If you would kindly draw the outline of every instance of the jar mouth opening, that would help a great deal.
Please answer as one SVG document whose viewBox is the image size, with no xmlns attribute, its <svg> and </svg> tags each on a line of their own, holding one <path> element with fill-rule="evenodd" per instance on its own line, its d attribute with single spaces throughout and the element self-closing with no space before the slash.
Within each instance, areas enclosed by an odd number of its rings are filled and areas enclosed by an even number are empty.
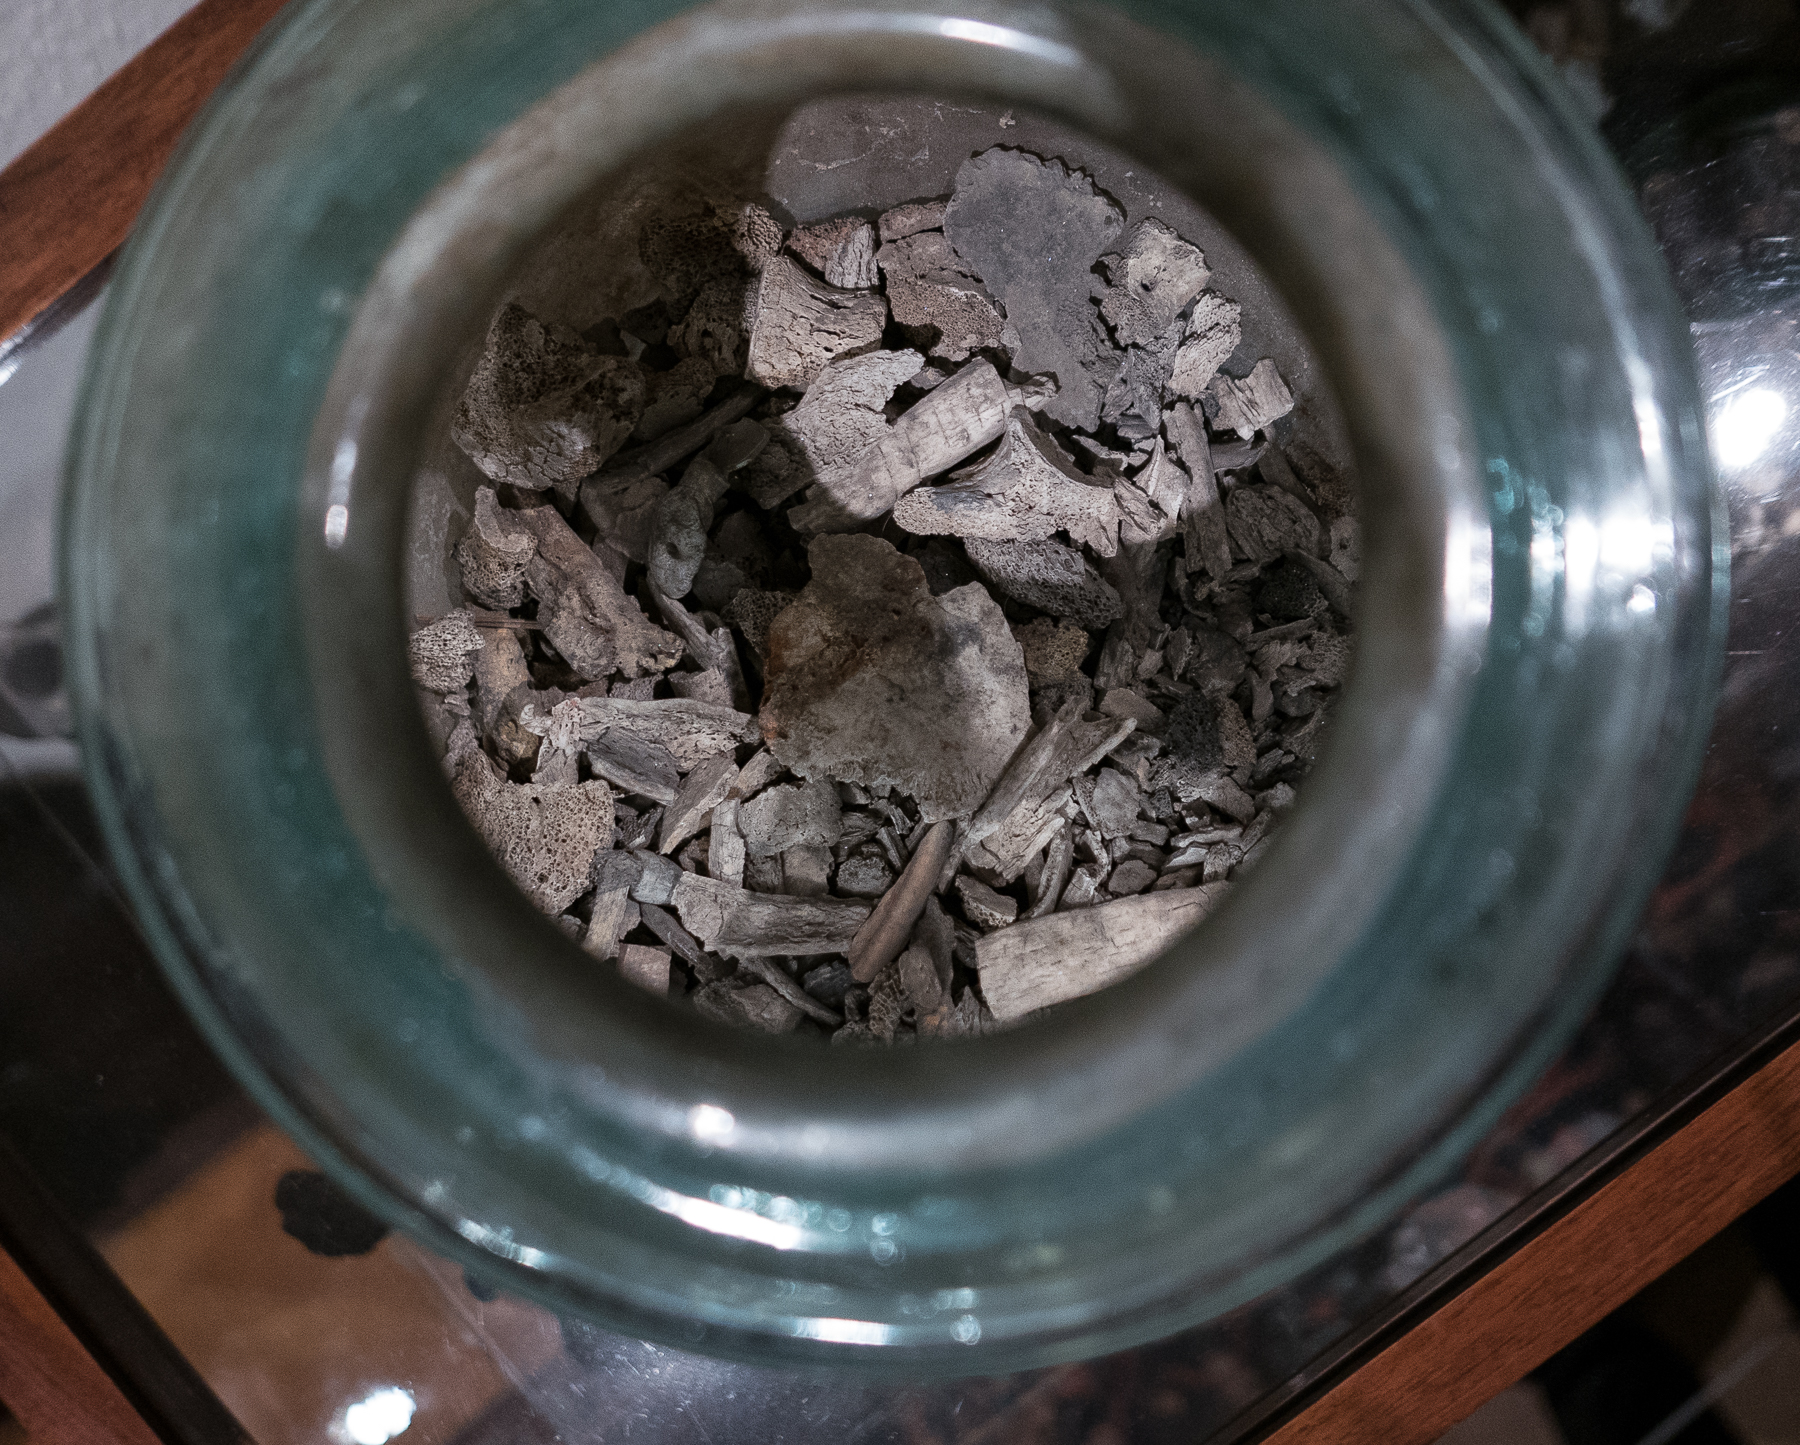
<svg viewBox="0 0 1800 1445">
<path fill-rule="evenodd" d="M 695 1149 L 879 1175 L 930 1158 L 947 1168 L 983 1168 L 1048 1159 L 1117 1126 L 1212 1071 L 1300 1007 L 1359 938 L 1424 830 L 1486 640 L 1485 518 L 1448 345 L 1419 282 L 1332 160 L 1214 62 L 1110 15 L 1103 29 L 1062 18 L 983 28 L 917 11 L 722 5 L 691 13 L 601 61 L 516 122 L 434 193 L 389 252 L 358 309 L 313 432 L 300 508 L 306 632 L 321 734 L 337 796 L 394 908 L 459 964 L 511 1049 L 600 1116 Z M 1323 756 L 1269 854 L 1212 918 L 1139 975 L 1018 1032 L 963 1045 L 844 1057 L 687 1018 L 582 964 L 576 947 L 535 914 L 462 819 L 418 721 L 404 659 L 410 480 L 455 364 L 480 334 L 518 259 L 574 205 L 647 157 L 710 145 L 754 158 L 809 98 L 848 91 L 1013 104 L 1061 121 L 1151 168 L 1236 234 L 1297 316 L 1342 406 L 1358 483 L 1364 545 L 1355 666 Z"/>
</svg>

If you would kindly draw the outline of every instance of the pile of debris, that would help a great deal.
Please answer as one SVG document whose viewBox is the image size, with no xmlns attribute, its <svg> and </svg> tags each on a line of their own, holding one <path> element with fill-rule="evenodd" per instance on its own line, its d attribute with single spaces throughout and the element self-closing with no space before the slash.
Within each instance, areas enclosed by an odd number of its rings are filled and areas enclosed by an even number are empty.
<svg viewBox="0 0 1800 1445">
<path fill-rule="evenodd" d="M 1294 401 L 1271 360 L 1228 374 L 1240 341 L 1238 304 L 1211 291 L 1204 255 L 1158 220 L 1135 226 L 1080 170 L 1000 147 L 965 162 L 951 197 L 792 229 L 741 203 L 645 224 L 639 248 L 663 298 L 582 334 L 505 305 L 457 411 L 452 436 L 489 479 L 454 550 L 468 602 L 414 634 L 412 664 L 460 804 L 522 889 L 591 953 L 643 986 L 731 1023 L 859 1041 L 983 1033 L 1122 978 L 1199 921 L 1264 849 L 1313 759 L 1347 665 L 1357 538 L 1346 486 L 1316 457 L 1270 438 Z"/>
</svg>

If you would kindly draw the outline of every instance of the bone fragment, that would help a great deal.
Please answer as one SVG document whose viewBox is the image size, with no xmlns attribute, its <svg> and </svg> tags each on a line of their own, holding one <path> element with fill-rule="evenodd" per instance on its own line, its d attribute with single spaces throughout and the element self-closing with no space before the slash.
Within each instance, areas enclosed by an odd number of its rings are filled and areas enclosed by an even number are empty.
<svg viewBox="0 0 1800 1445">
<path fill-rule="evenodd" d="M 1200 400 L 1219 371 L 1241 342 L 1240 308 L 1238 303 L 1209 292 L 1199 298 L 1172 360 L 1165 391 L 1194 403 Z"/>
<path fill-rule="evenodd" d="M 985 936 L 977 943 L 977 966 L 984 998 L 997 1019 L 1006 1023 L 1045 1007 L 1095 992 L 1140 970 L 1198 924 L 1223 900 L 1228 883 L 1140 895 L 1024 921 Z"/>
<path fill-rule="evenodd" d="M 666 670 L 680 657 L 680 641 L 651 623 L 587 545 L 583 544 L 555 508 L 546 506 L 517 512 L 513 515 L 537 540 L 538 554 L 526 567 L 527 584 L 550 614 L 545 623 L 545 637 L 581 675 L 598 680 L 617 670 L 632 678 Z"/>
<path fill-rule="evenodd" d="M 1056 441 L 1034 423 L 1026 412 L 1013 412 L 998 450 L 987 460 L 943 485 L 913 489 L 894 508 L 894 522 L 914 534 L 977 537 L 992 541 L 1043 541 L 1060 531 L 1104 557 L 1118 550 L 1119 509 L 1110 487 L 1095 484 L 1083 475 Z"/>
<path fill-rule="evenodd" d="M 636 907 L 630 895 L 632 887 L 641 876 L 642 866 L 628 852 L 604 851 L 597 855 L 591 871 L 595 889 L 594 908 L 583 943 L 584 950 L 603 960 L 618 956 L 620 940 L 627 931 L 627 909 Z"/>
<path fill-rule="evenodd" d="M 1285 490 L 1266 484 L 1234 487 L 1223 508 L 1232 541 L 1252 561 L 1269 562 L 1288 552 L 1303 552 L 1316 557 L 1322 546 L 1322 534 L 1317 518 L 1305 505 Z"/>
<path fill-rule="evenodd" d="M 1257 362 L 1248 377 L 1241 380 L 1222 375 L 1214 380 L 1209 389 L 1218 406 L 1218 421 L 1220 428 L 1234 430 L 1246 441 L 1253 439 L 1256 433 L 1293 409 L 1294 398 L 1279 374 L 1272 360 L 1266 358 Z"/>
<path fill-rule="evenodd" d="M 1149 218 L 1137 226 L 1118 251 L 1101 256 L 1098 264 L 1111 284 L 1100 304 L 1101 313 L 1112 326 L 1119 345 L 1142 345 L 1166 333 L 1183 310 L 1203 292 L 1211 276 L 1202 252 L 1161 221 Z"/>
<path fill-rule="evenodd" d="M 911 202 L 892 208 L 879 217 L 879 230 L 882 241 L 888 243 L 921 232 L 939 230 L 943 224 L 947 202 L 943 200 Z"/>
<path fill-rule="evenodd" d="M 865 903 L 827 898 L 802 898 L 754 892 L 685 872 L 673 888 L 673 903 L 684 925 L 708 948 L 730 957 L 775 956 L 808 956 L 846 952 L 870 911 Z"/>
<path fill-rule="evenodd" d="M 413 677 L 419 685 L 439 694 L 459 692 L 475 676 L 476 656 L 484 646 L 482 635 L 464 611 L 454 611 L 415 632 L 409 640 L 409 660 Z"/>
<path fill-rule="evenodd" d="M 776 963 L 761 956 L 748 956 L 741 961 L 742 970 L 759 978 L 789 1003 L 816 1020 L 835 1029 L 843 1023 L 843 1017 L 819 1002 L 810 995 Z"/>
<path fill-rule="evenodd" d="M 1067 779 L 1093 765 L 1133 731 L 1136 725 L 1130 718 L 1092 723 L 1085 721 L 1080 699 L 1072 699 L 1016 753 L 985 802 L 967 825 L 963 836 L 967 842 L 979 842 L 994 832 L 1021 806 L 1035 807 Z"/>
<path fill-rule="evenodd" d="M 887 295 L 894 320 L 935 357 L 954 362 L 965 360 L 973 351 L 1000 347 L 1005 323 L 979 280 L 961 264 L 943 234 L 934 231 L 915 234 L 884 246 L 876 257 L 885 278 Z"/>
<path fill-rule="evenodd" d="M 623 793 L 645 797 L 665 806 L 674 803 L 680 784 L 680 775 L 674 758 L 664 745 L 622 728 L 611 728 L 586 743 L 585 749 L 591 770 Z"/>
<path fill-rule="evenodd" d="M 780 436 L 787 444 L 794 463 L 777 488 L 757 494 L 757 501 L 771 507 L 809 483 L 816 483 L 831 496 L 849 495 L 858 464 L 892 429 L 884 410 L 896 390 L 918 372 L 924 358 L 916 350 L 878 351 L 834 363 L 822 369 L 797 407 L 774 422 Z"/>
<path fill-rule="evenodd" d="M 1191 574 L 1203 569 L 1216 581 L 1222 581 L 1232 566 L 1226 515 L 1214 472 L 1211 447 L 1200 418 L 1192 407 L 1182 402 L 1169 410 L 1165 422 L 1169 441 L 1179 457 L 1189 479 L 1187 505 L 1181 519 L 1186 541 L 1186 570 Z"/>
<path fill-rule="evenodd" d="M 613 816 L 613 794 L 604 782 L 594 781 L 566 787 L 546 787 L 535 783 L 515 784 L 504 779 L 484 754 L 472 753 L 462 758 L 452 788 L 463 810 L 510 875 L 541 911 L 558 915 L 587 890 L 592 862 L 597 852 L 610 841 Z"/>
<path fill-rule="evenodd" d="M 839 841 L 844 827 L 837 790 L 829 780 L 822 780 L 770 787 L 742 805 L 738 820 L 748 853 L 759 857 L 784 852 L 797 845 L 828 846 Z"/>
<path fill-rule="evenodd" d="M 717 403 L 694 422 L 666 433 L 650 444 L 617 454 L 608 466 L 581 486 L 581 505 L 593 515 L 589 496 L 664 473 L 688 456 L 706 446 L 719 431 L 743 418 L 766 394 L 762 388 L 746 384 Z M 601 525 L 601 518 L 596 515 L 594 520 Z"/>
<path fill-rule="evenodd" d="M 975 583 L 932 597 L 921 566 L 880 538 L 855 535 L 819 537 L 809 548 L 813 577 L 797 602 L 777 617 L 771 630 L 770 661 L 760 720 L 774 756 L 799 776 L 897 787 L 916 800 L 925 821 L 968 814 L 988 794 L 1029 724 L 1028 693 L 1022 655 L 996 602 Z"/>
<path fill-rule="evenodd" d="M 723 801 L 737 773 L 737 766 L 731 753 L 726 752 L 704 760 L 689 773 L 664 813 L 658 851 L 667 855 L 701 830 L 717 805 Z"/>
<path fill-rule="evenodd" d="M 796 228 L 788 237 L 787 249 L 802 260 L 832 286 L 849 290 L 866 290 L 877 286 L 875 229 L 868 221 L 852 218 L 845 218 Z"/>
<path fill-rule="evenodd" d="M 829 362 L 878 348 L 887 319 L 886 300 L 872 291 L 843 290 L 816 279 L 789 257 L 779 255 L 766 265 L 757 286 L 747 368 L 749 379 L 771 388 L 806 389 Z"/>
<path fill-rule="evenodd" d="M 843 531 L 889 512 L 903 495 L 929 477 L 943 473 L 1003 434 L 1012 404 L 1007 387 L 986 359 L 972 362 L 917 402 L 864 452 L 849 473 L 821 479 L 818 492 L 789 514 L 789 520 L 802 532 Z"/>
<path fill-rule="evenodd" d="M 738 744 L 756 740 L 755 719 L 736 711 L 680 698 L 636 701 L 614 698 L 575 698 L 583 741 L 590 744 L 614 728 L 667 749 L 681 772 L 689 771 L 704 759 L 733 750 Z"/>
<path fill-rule="evenodd" d="M 490 480 L 528 489 L 565 488 L 572 497 L 574 484 L 600 467 L 628 438 L 642 413 L 646 386 L 636 365 L 623 357 L 603 354 L 567 327 L 544 323 L 513 302 L 505 304 L 491 323 L 486 344 L 451 423 L 451 436 Z"/>
<path fill-rule="evenodd" d="M 1055 542 L 1011 543 L 972 538 L 965 541 L 965 551 L 985 580 L 1004 595 L 1089 630 L 1103 628 L 1120 616 L 1124 606 L 1116 590 L 1100 576 L 1079 550 Z"/>
<path fill-rule="evenodd" d="M 947 820 L 931 825 L 892 888 L 884 895 L 848 948 L 851 970 L 858 981 L 867 984 L 900 953 L 933 892 L 937 879 L 952 851 L 954 824 Z"/>
<path fill-rule="evenodd" d="M 996 147 L 962 163 L 943 227 L 957 255 L 1004 307 L 1014 366 L 1025 372 L 1055 375 L 1061 387 L 1045 408 L 1053 418 L 1077 429 L 1093 431 L 1116 358 L 1091 299 L 1092 267 L 1120 234 L 1125 218 L 1117 205 L 1096 190 L 1090 178 L 1057 160 L 1042 160 L 1019 151 Z"/>
<path fill-rule="evenodd" d="M 711 982 L 725 976 L 729 971 L 720 959 L 709 955 L 689 931 L 662 905 L 643 903 L 640 908 L 642 922 L 690 966 L 702 982 Z"/>
<path fill-rule="evenodd" d="M 983 929 L 1003 928 L 1014 922 L 1017 916 L 1018 905 L 1015 899 L 999 893 L 973 876 L 965 874 L 956 877 L 955 888 L 961 903 L 964 917 L 971 923 Z"/>
<path fill-rule="evenodd" d="M 485 485 L 477 488 L 472 521 L 453 552 L 459 566 L 464 590 L 475 600 L 488 607 L 504 610 L 520 606 L 526 598 L 525 569 L 537 549 L 533 535 L 515 523 L 512 513 L 499 507 L 494 489 Z"/>
<path fill-rule="evenodd" d="M 743 886 L 747 851 L 738 824 L 739 802 L 733 798 L 727 798 L 716 805 L 711 816 L 707 868 L 709 876 L 716 880 L 736 886 Z"/>
</svg>

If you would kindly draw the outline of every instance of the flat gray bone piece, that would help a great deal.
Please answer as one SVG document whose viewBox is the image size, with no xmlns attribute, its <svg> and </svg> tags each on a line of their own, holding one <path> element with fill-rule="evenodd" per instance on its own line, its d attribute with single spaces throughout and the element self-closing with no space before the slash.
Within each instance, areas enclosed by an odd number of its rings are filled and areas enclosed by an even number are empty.
<svg viewBox="0 0 1800 1445">
<path fill-rule="evenodd" d="M 601 959 L 617 958 L 621 939 L 627 930 L 628 905 L 632 904 L 631 889 L 642 874 L 642 865 L 627 852 L 614 851 L 598 853 L 590 870 L 595 890 L 594 908 L 582 945 L 588 952 Z"/>
<path fill-rule="evenodd" d="M 511 877 L 542 913 L 559 914 L 589 889 L 592 859 L 610 841 L 613 816 L 612 792 L 604 782 L 592 781 L 574 786 L 547 787 L 534 783 L 516 784 L 504 779 L 485 755 L 474 753 L 464 756 L 453 781 L 453 791 L 464 812 Z"/>
<path fill-rule="evenodd" d="M 801 532 L 844 531 L 889 512 L 902 496 L 928 478 L 945 472 L 1003 434 L 1013 403 L 1008 389 L 991 364 L 984 359 L 969 363 L 918 401 L 863 453 L 849 473 L 821 479 L 818 493 L 790 512 L 789 521 Z"/>
<path fill-rule="evenodd" d="M 837 843 L 843 832 L 842 812 L 836 785 L 823 777 L 814 781 L 768 787 L 741 805 L 738 822 L 748 853 L 758 857 L 785 852 L 796 845 L 827 846 Z"/>
<path fill-rule="evenodd" d="M 739 801 L 733 798 L 728 798 L 715 806 L 709 823 L 707 871 L 711 878 L 742 887 L 747 856 L 744 841 L 738 827 Z"/>
<path fill-rule="evenodd" d="M 802 260 L 832 286 L 849 290 L 865 290 L 875 287 L 879 281 L 875 260 L 876 250 L 875 228 L 868 221 L 850 217 L 798 227 L 787 238 L 787 250 Z"/>
<path fill-rule="evenodd" d="M 1071 790 L 1065 783 L 1041 801 L 1020 803 L 996 830 L 970 844 L 965 855 L 968 866 L 994 884 L 1010 884 L 1024 873 L 1032 859 L 1067 828 L 1063 811 L 1071 802 Z"/>
<path fill-rule="evenodd" d="M 1267 484 L 1235 487 L 1224 503 L 1225 518 L 1233 543 L 1254 562 L 1270 562 L 1288 552 L 1302 552 L 1316 556 L 1321 549 L 1322 533 L 1317 518 L 1304 504 L 1283 489 Z"/>
<path fill-rule="evenodd" d="M 1101 256 L 1098 263 L 1110 284 L 1100 304 L 1101 313 L 1112 327 L 1116 341 L 1123 346 L 1144 345 L 1167 333 L 1183 310 L 1203 292 L 1212 275 L 1201 251 L 1160 220 L 1147 219 L 1134 229 L 1117 251 Z"/>
<path fill-rule="evenodd" d="M 610 728 L 586 743 L 585 748 L 591 770 L 623 793 L 642 796 L 666 806 L 674 802 L 680 783 L 680 775 L 674 759 L 667 748 L 640 735 L 622 728 Z"/>
<path fill-rule="evenodd" d="M 737 986 L 736 981 L 710 983 L 691 996 L 691 1003 L 697 1011 L 718 1022 L 735 1027 L 750 1027 L 762 1032 L 781 1034 L 791 1032 L 804 1016 L 803 1012 L 767 985 L 759 982 L 746 987 Z"/>
<path fill-rule="evenodd" d="M 766 264 L 756 289 L 747 371 L 748 378 L 770 388 L 805 389 L 828 363 L 878 348 L 887 320 L 887 303 L 878 293 L 839 289 L 815 278 L 790 257 L 778 256 Z"/>
<path fill-rule="evenodd" d="M 730 484 L 727 476 L 704 454 L 690 462 L 679 484 L 658 503 L 654 533 L 648 555 L 647 568 L 652 585 L 665 597 L 678 600 L 688 594 L 705 555 L 708 536 L 712 528 L 716 508 Z"/>
<path fill-rule="evenodd" d="M 1097 573 L 1081 551 L 1052 541 L 1021 543 L 969 538 L 964 543 L 968 557 L 988 583 L 1008 597 L 1056 617 L 1068 619 L 1088 631 L 1104 628 L 1123 613 L 1123 604 L 1116 590 Z"/>
<path fill-rule="evenodd" d="M 1172 362 L 1166 384 L 1167 391 L 1177 397 L 1197 403 L 1241 342 L 1241 308 L 1237 302 L 1213 293 L 1206 293 L 1199 298 L 1187 322 Z"/>
<path fill-rule="evenodd" d="M 825 846 L 801 843 L 792 845 L 780 855 L 782 872 L 782 893 L 802 897 L 823 897 L 831 891 L 832 850 Z"/>
<path fill-rule="evenodd" d="M 581 504 L 597 531 L 597 540 L 638 564 L 647 562 L 656 531 L 660 506 L 672 488 L 659 477 L 650 476 L 605 483 L 591 481 L 582 487 Z"/>
<path fill-rule="evenodd" d="M 564 488 L 573 496 L 573 485 L 596 470 L 627 440 L 641 415 L 646 393 L 643 377 L 633 361 L 599 352 L 569 328 L 543 322 L 510 301 L 494 316 L 484 349 L 451 422 L 451 437 L 490 480 L 525 489 Z"/>
<path fill-rule="evenodd" d="M 414 680 L 421 686 L 440 694 L 460 692 L 475 675 L 476 665 L 475 656 L 484 646 L 483 637 L 465 610 L 457 610 L 415 631 L 409 640 L 409 662 Z"/>
<path fill-rule="evenodd" d="M 487 607 L 505 610 L 522 605 L 526 596 L 525 569 L 537 549 L 534 536 L 514 522 L 512 513 L 499 507 L 494 489 L 487 486 L 477 487 L 472 520 L 454 550 L 464 589 L 471 598 Z"/>
<path fill-rule="evenodd" d="M 906 202 L 883 213 L 878 220 L 881 240 L 887 243 L 921 232 L 940 230 L 943 224 L 947 201 L 943 200 Z"/>
<path fill-rule="evenodd" d="M 824 898 L 803 898 L 754 892 L 685 872 L 673 888 L 673 903 L 684 925 L 708 948 L 729 957 L 830 955 L 845 952 L 871 910 L 865 902 Z"/>
<path fill-rule="evenodd" d="M 1210 443 L 1200 418 L 1192 406 L 1182 402 L 1169 410 L 1165 422 L 1169 444 L 1174 448 L 1189 479 L 1187 503 L 1181 518 L 1185 539 L 1185 566 L 1190 575 L 1203 569 L 1216 581 L 1222 581 L 1232 568 L 1230 542 L 1224 505 L 1219 493 Z"/>
<path fill-rule="evenodd" d="M 1012 413 L 997 452 L 979 465 L 941 485 L 916 488 L 901 498 L 894 510 L 895 523 L 914 534 L 978 537 L 993 541 L 1043 542 L 1060 531 L 1104 557 L 1117 551 L 1121 513 L 1110 486 L 1095 484 L 1081 472 L 1057 442 L 1022 410 Z"/>
<path fill-rule="evenodd" d="M 962 163 L 943 227 L 957 254 L 1004 307 L 1010 335 L 1018 337 L 1011 363 L 1023 372 L 1055 375 L 1060 389 L 1045 407 L 1051 417 L 1077 429 L 1092 431 L 1098 424 L 1101 402 L 1117 360 L 1091 300 L 1094 264 L 1121 234 L 1125 215 L 1111 199 L 1099 193 L 1086 173 L 1073 172 L 1060 160 L 1045 160 L 1017 151 L 996 147 Z"/>
<path fill-rule="evenodd" d="M 706 826 L 716 806 L 724 800 L 738 771 L 732 753 L 722 753 L 701 762 L 690 772 L 665 810 L 657 850 L 666 856 Z"/>
<path fill-rule="evenodd" d="M 666 996 L 670 991 L 672 951 L 665 947 L 631 944 L 618 951 L 618 963 L 620 974 L 629 982 L 657 996 Z"/>
<path fill-rule="evenodd" d="M 795 1007 L 820 1022 L 834 1028 L 844 1023 L 842 1016 L 824 1005 L 810 995 L 776 963 L 759 956 L 750 956 L 742 960 L 743 971 L 755 976 Z"/>
<path fill-rule="evenodd" d="M 668 470 L 705 445 L 721 430 L 744 417 L 767 394 L 762 388 L 746 384 L 717 403 L 694 422 L 665 434 L 650 444 L 616 455 L 608 466 L 581 487 L 581 499 L 585 509 L 590 489 L 609 487 L 658 475 Z"/>
<path fill-rule="evenodd" d="M 1002 827 L 1018 809 L 1037 807 L 1065 781 L 1095 764 L 1133 731 L 1137 723 L 1131 718 L 1086 721 L 1082 699 L 1072 699 L 1014 755 L 995 788 L 964 830 L 966 840 L 977 843 Z"/>
<path fill-rule="evenodd" d="M 1215 378 L 1209 389 L 1218 405 L 1218 427 L 1236 431 L 1241 438 L 1249 440 L 1275 420 L 1293 411 L 1294 398 L 1279 374 L 1273 361 L 1266 358 L 1257 362 L 1248 377 L 1241 380 L 1222 375 Z"/>
<path fill-rule="evenodd" d="M 834 363 L 821 370 L 796 408 L 771 422 L 792 460 L 778 487 L 757 493 L 758 501 L 770 506 L 810 483 L 816 483 L 832 496 L 848 495 L 858 462 L 892 430 L 884 409 L 896 390 L 918 372 L 924 358 L 916 350 L 880 351 Z"/>
<path fill-rule="evenodd" d="M 1161 424 L 1165 394 L 1177 354 L 1178 330 L 1142 345 L 1128 347 L 1122 354 L 1118 370 L 1109 383 L 1102 403 L 1101 418 L 1126 438 L 1141 442 L 1155 435 Z"/>
<path fill-rule="evenodd" d="M 933 598 L 921 566 L 878 537 L 822 536 L 810 545 L 812 579 L 795 604 L 776 617 L 771 629 L 770 661 L 761 714 L 762 731 L 777 759 L 800 776 L 896 787 L 916 801 L 926 822 L 967 815 L 987 796 L 1029 725 L 1028 691 L 1021 650 L 987 589 L 973 583 Z"/>
<path fill-rule="evenodd" d="M 475 716 L 480 732 L 487 734 L 500 724 L 505 714 L 507 700 L 517 688 L 530 686 L 530 674 L 519 635 L 508 630 L 495 629 L 482 631 L 483 647 L 473 655 L 474 674 L 477 685 Z"/>
<path fill-rule="evenodd" d="M 709 956 L 696 939 L 662 905 L 640 904 L 641 921 L 694 970 L 702 982 L 710 982 L 726 975 L 729 970 L 720 959 Z"/>
<path fill-rule="evenodd" d="M 676 698 L 643 701 L 593 697 L 576 699 L 583 741 L 590 744 L 615 728 L 667 749 L 679 769 L 686 773 L 706 758 L 734 750 L 739 744 L 756 740 L 756 720 L 745 714 L 709 704 Z"/>
<path fill-rule="evenodd" d="M 977 943 L 977 966 L 983 996 L 998 1021 L 1011 1022 L 1042 1008 L 1096 992 L 1140 970 L 1201 922 L 1225 898 L 1229 883 L 1143 894 L 1027 920 L 985 936 Z"/>
<path fill-rule="evenodd" d="M 953 362 L 964 360 L 975 351 L 1000 347 L 1006 324 L 978 278 L 968 273 L 941 232 L 927 231 L 885 245 L 877 255 L 894 321 L 903 327 L 917 329 L 918 338 L 932 356 Z"/>
<path fill-rule="evenodd" d="M 665 907 L 670 904 L 676 886 L 687 874 L 672 860 L 643 848 L 633 848 L 630 855 L 639 866 L 640 872 L 630 886 L 631 899 L 640 905 Z"/>
<path fill-rule="evenodd" d="M 516 519 L 536 537 L 538 553 L 525 570 L 528 584 L 550 615 L 545 624 L 545 636 L 579 674 L 598 681 L 616 670 L 631 678 L 664 671 L 680 658 L 681 641 L 650 622 L 634 600 L 553 507 L 545 506 L 516 512 Z"/>
</svg>

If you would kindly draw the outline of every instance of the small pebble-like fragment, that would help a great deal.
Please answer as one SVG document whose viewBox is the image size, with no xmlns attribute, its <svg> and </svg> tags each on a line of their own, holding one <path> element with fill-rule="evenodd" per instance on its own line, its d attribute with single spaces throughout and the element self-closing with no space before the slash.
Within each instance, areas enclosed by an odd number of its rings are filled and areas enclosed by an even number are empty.
<svg viewBox="0 0 1800 1445">
<path fill-rule="evenodd" d="M 769 787 L 741 805 L 738 817 L 747 852 L 758 857 L 784 852 L 797 844 L 828 846 L 836 843 L 843 834 L 841 804 L 835 787 L 828 779 Z"/>
</svg>

